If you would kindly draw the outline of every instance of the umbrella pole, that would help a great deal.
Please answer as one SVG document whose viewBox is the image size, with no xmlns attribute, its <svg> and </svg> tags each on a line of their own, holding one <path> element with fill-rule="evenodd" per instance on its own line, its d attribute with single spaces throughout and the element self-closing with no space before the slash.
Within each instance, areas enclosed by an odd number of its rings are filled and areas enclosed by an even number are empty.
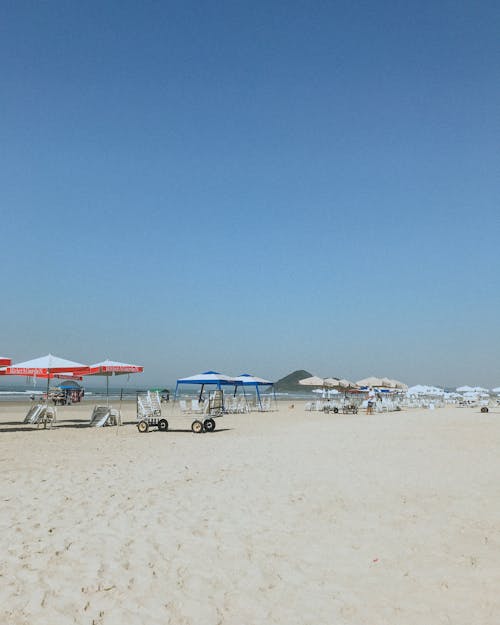
<svg viewBox="0 0 500 625">
<path fill-rule="evenodd" d="M 106 389 L 107 403 L 108 408 L 109 406 L 109 375 L 106 375 Z"/>
<path fill-rule="evenodd" d="M 47 372 L 48 373 L 47 378 L 46 397 L 46 403 L 48 407 L 49 396 L 49 392 L 50 376 L 50 369 L 48 369 Z"/>
</svg>

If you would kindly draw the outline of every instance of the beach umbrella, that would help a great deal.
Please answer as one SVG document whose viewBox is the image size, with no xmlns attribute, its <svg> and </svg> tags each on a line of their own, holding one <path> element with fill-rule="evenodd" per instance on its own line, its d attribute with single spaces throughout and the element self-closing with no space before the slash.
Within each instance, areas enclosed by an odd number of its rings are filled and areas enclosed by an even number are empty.
<svg viewBox="0 0 500 625">
<path fill-rule="evenodd" d="M 405 390 L 409 387 L 407 385 L 397 380 L 385 377 L 381 379 L 381 385 L 383 388 L 392 389 L 396 389 Z"/>
<path fill-rule="evenodd" d="M 386 377 L 378 378 L 373 376 L 357 381 L 357 385 L 361 387 L 371 387 L 375 388 L 407 390 L 408 386 L 402 382 L 397 380 Z"/>
<path fill-rule="evenodd" d="M 393 386 L 392 387 L 392 388 L 402 390 L 406 390 L 408 389 L 408 385 L 400 381 L 394 379 L 392 380 L 391 381 Z"/>
<path fill-rule="evenodd" d="M 322 389 L 323 395 L 324 397 L 328 386 L 326 379 L 322 378 L 318 376 L 310 376 L 312 377 L 305 378 L 298 381 L 300 385 L 313 387 Z"/>
<path fill-rule="evenodd" d="M 332 378 L 326 378 L 325 381 L 327 385 L 328 389 L 336 390 L 344 393 L 344 399 L 347 400 L 347 394 L 354 391 L 358 389 L 357 384 L 346 379 Z"/>
<path fill-rule="evenodd" d="M 83 380 L 82 375 L 77 375 L 77 373 L 52 373 L 48 374 L 39 374 L 33 378 L 48 379 L 46 378 L 52 379 L 69 380 L 73 381 L 77 380 L 79 381 Z"/>
<path fill-rule="evenodd" d="M 328 388 L 336 389 L 342 391 L 347 391 L 351 389 L 359 388 L 357 384 L 346 379 L 332 378 L 325 378 L 325 382 Z"/>
<path fill-rule="evenodd" d="M 38 378 L 47 378 L 47 393 L 46 398 L 48 403 L 49 387 L 50 380 L 60 374 L 67 374 L 85 369 L 86 365 L 72 361 L 50 354 L 37 358 L 5 367 L 4 372 L 7 375 L 13 375 Z"/>
<path fill-rule="evenodd" d="M 298 381 L 299 384 L 305 386 L 323 387 L 329 386 L 326 384 L 326 380 L 317 376 L 310 376 L 312 377 L 305 378 Z"/>
<path fill-rule="evenodd" d="M 356 384 L 360 387 L 383 387 L 383 378 L 378 378 L 374 376 L 370 376 L 370 377 L 365 378 L 356 382 Z"/>
<path fill-rule="evenodd" d="M 407 394 L 410 395 L 438 396 L 444 396 L 444 390 L 436 387 L 423 385 L 417 385 L 407 389 Z"/>
<path fill-rule="evenodd" d="M 65 378 L 59 385 L 60 388 L 64 389 L 77 390 L 81 390 L 82 388 L 80 384 L 76 381 L 77 379 L 81 380 L 83 378 L 79 377 L 72 378 L 74 379 Z"/>
<path fill-rule="evenodd" d="M 11 364 L 11 359 L 7 357 L 0 356 L 0 367 L 10 366 Z"/>
<path fill-rule="evenodd" d="M 109 405 L 109 377 L 116 375 L 128 375 L 134 373 L 139 373 L 143 372 L 143 366 L 142 366 L 114 361 L 106 360 L 92 365 L 79 372 L 83 375 L 102 376 L 106 376 L 106 392 L 107 402 Z"/>
</svg>

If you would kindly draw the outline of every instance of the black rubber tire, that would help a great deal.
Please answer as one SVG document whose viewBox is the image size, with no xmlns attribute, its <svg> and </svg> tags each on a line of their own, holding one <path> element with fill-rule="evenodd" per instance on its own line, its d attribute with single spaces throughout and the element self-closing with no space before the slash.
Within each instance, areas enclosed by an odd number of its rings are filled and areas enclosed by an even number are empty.
<svg viewBox="0 0 500 625">
<path fill-rule="evenodd" d="M 333 411 L 335 414 L 338 414 L 339 410 L 336 406 L 335 408 L 334 406 Z"/>
<path fill-rule="evenodd" d="M 144 419 L 137 424 L 138 431 L 141 433 L 147 433 L 149 429 L 149 425 Z"/>
<path fill-rule="evenodd" d="M 482 407 L 481 408 L 481 413 L 487 413 L 489 412 L 489 408 L 485 406 L 484 406 Z"/>
<path fill-rule="evenodd" d="M 159 420 L 157 426 L 159 431 L 160 431 L 164 432 L 168 430 L 168 422 L 167 420 L 162 418 L 162 419 Z"/>
<path fill-rule="evenodd" d="M 214 419 L 210 418 L 204 421 L 203 424 L 205 431 L 209 432 L 213 432 L 215 430 L 216 424 Z"/>
<path fill-rule="evenodd" d="M 203 431 L 203 424 L 200 420 L 196 420 L 192 422 L 191 428 L 194 434 L 195 433 L 202 433 Z"/>
</svg>

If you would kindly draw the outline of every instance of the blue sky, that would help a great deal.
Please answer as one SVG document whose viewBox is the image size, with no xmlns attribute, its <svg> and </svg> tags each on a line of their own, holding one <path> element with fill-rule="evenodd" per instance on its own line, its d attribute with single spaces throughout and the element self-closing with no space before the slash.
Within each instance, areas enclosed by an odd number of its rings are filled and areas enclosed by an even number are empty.
<svg viewBox="0 0 500 625">
<path fill-rule="evenodd" d="M 21 361 L 49 352 L 86 363 L 111 358 L 145 365 L 141 383 L 164 383 L 208 368 L 278 378 L 296 368 L 357 379 L 371 374 L 397 377 L 411 383 L 500 385 L 498 146 L 500 4 L 492 2 L 378 2 L 13 2 L 3 3 L 0 12 L 0 205 L 2 238 L 0 352 Z"/>
</svg>

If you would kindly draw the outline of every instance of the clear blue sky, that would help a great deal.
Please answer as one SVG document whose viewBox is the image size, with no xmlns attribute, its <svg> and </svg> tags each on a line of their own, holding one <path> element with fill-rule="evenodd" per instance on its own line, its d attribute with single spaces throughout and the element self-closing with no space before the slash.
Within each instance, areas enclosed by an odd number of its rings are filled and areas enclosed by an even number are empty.
<svg viewBox="0 0 500 625">
<path fill-rule="evenodd" d="M 411 383 L 500 385 L 499 48 L 500 4 L 496 2 L 205 2 L 98 2 L 10 0 L 0 8 L 0 162 L 1 262 L 0 352 L 19 361 L 50 352 L 85 363 L 108 358 L 145 364 L 143 383 L 163 383 L 210 368 L 236 374 L 245 371 L 276 379 L 296 368 L 358 379 L 370 374 L 394 376 Z"/>
</svg>

